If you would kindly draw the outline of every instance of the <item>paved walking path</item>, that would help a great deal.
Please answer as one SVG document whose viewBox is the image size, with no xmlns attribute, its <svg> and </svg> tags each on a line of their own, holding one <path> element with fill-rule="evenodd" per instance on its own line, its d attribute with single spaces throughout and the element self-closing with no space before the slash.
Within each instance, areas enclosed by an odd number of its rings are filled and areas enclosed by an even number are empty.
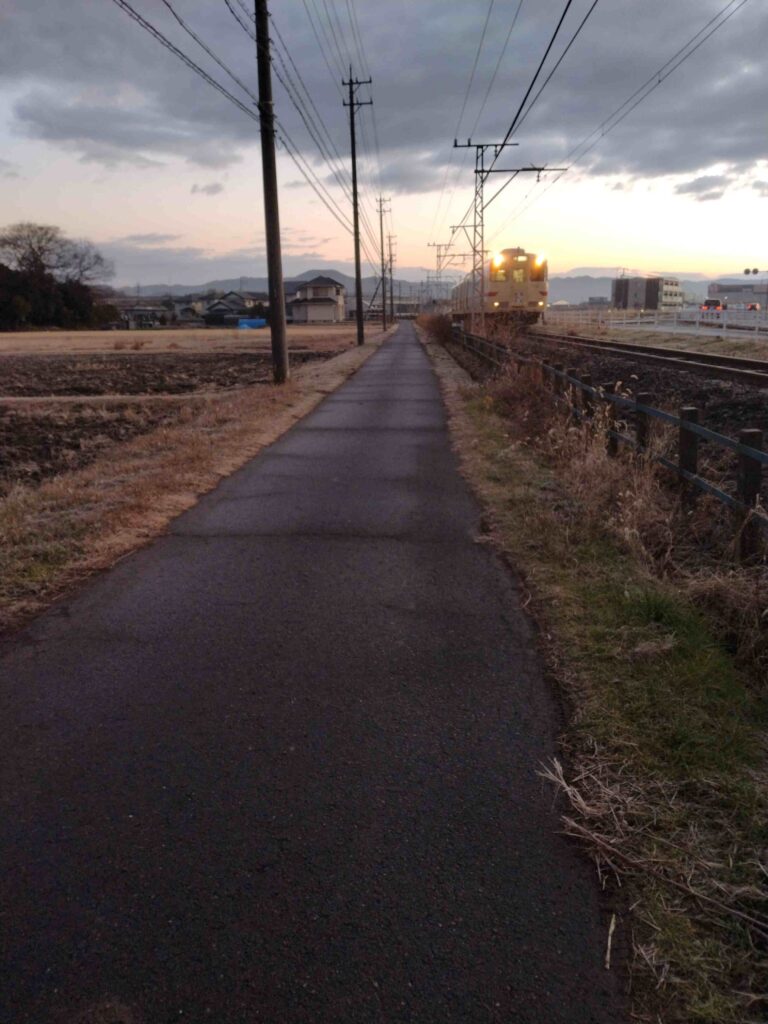
<svg viewBox="0 0 768 1024">
<path fill-rule="evenodd" d="M 603 969 L 606 933 L 592 868 L 559 833 L 551 793 L 536 776 L 539 765 L 553 754 L 557 716 L 513 582 L 487 548 L 474 542 L 480 512 L 456 468 L 435 375 L 410 325 L 404 325 L 356 375 L 296 427 L 173 524 L 170 535 L 132 556 L 4 645 L 0 668 L 2 792 L 0 1021 L 4 1024 L 252 1024 L 473 1024 L 482 1022 L 617 1023 L 614 975 Z"/>
</svg>

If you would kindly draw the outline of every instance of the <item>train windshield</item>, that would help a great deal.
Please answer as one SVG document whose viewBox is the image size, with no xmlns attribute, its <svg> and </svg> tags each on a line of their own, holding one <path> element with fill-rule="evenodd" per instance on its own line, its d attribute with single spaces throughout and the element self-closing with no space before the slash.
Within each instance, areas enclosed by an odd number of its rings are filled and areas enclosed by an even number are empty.
<svg viewBox="0 0 768 1024">
<path fill-rule="evenodd" d="M 491 262 L 490 280 L 494 282 L 503 282 L 507 280 L 507 273 L 506 260 L 502 253 L 494 256 Z"/>
<path fill-rule="evenodd" d="M 532 281 L 546 281 L 548 274 L 548 266 L 547 261 L 543 256 L 538 256 L 531 259 L 530 277 Z"/>
</svg>

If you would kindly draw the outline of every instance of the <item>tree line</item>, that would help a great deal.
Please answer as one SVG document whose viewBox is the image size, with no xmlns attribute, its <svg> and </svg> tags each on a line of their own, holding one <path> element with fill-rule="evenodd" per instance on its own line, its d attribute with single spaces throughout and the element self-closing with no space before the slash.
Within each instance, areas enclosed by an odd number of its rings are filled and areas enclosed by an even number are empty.
<svg viewBox="0 0 768 1024">
<path fill-rule="evenodd" d="M 111 278 L 115 272 L 111 264 L 89 241 L 69 239 L 58 227 L 24 222 L 0 229 L 0 330 L 22 330 L 26 328 L 55 326 L 69 328 L 100 326 L 119 317 L 117 310 L 103 301 L 94 291 L 94 286 Z"/>
</svg>

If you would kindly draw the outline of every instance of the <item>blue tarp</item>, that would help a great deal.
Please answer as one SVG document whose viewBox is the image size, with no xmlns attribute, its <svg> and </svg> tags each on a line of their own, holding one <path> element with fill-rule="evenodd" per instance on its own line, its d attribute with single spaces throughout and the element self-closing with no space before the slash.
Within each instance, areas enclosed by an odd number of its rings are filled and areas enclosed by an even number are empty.
<svg viewBox="0 0 768 1024">
<path fill-rule="evenodd" d="M 257 318 L 240 318 L 238 322 L 238 329 L 261 329 L 267 327 L 267 322 L 265 319 Z"/>
</svg>

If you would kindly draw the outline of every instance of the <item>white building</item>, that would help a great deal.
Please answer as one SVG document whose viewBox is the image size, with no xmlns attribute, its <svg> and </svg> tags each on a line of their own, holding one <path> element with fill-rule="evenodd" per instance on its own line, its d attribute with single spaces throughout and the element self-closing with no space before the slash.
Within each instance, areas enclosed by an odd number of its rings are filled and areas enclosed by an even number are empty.
<svg viewBox="0 0 768 1024">
<path fill-rule="evenodd" d="M 294 323 L 336 323 L 345 321 L 345 305 L 346 291 L 343 285 L 329 277 L 319 276 L 298 286 L 295 298 L 290 306 Z"/>
</svg>

